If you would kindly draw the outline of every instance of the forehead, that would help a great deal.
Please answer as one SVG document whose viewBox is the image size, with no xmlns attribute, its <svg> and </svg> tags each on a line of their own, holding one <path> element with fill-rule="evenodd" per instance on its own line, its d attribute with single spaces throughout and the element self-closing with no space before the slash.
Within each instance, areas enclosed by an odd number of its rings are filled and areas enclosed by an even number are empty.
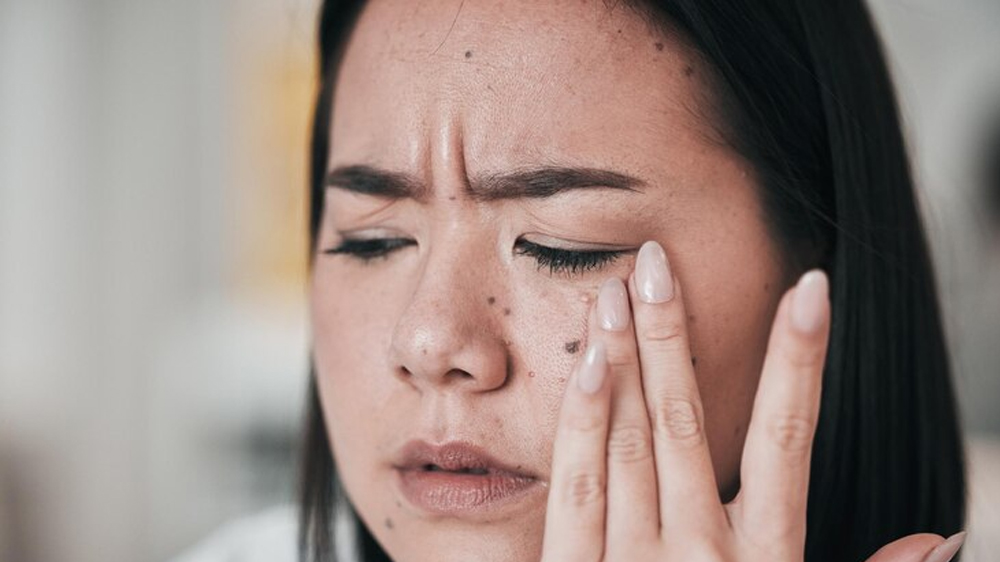
<svg viewBox="0 0 1000 562">
<path fill-rule="evenodd" d="M 338 76 L 333 119 L 333 165 L 365 161 L 403 169 L 418 167 L 441 136 L 460 137 L 467 166 L 489 171 L 538 162 L 589 165 L 598 162 L 638 171 L 651 166 L 648 155 L 681 152 L 706 139 L 707 125 L 700 108 L 704 90 L 698 58 L 679 40 L 653 27 L 631 10 L 598 1 L 480 0 L 375 0 L 368 2 L 353 33 Z"/>
</svg>

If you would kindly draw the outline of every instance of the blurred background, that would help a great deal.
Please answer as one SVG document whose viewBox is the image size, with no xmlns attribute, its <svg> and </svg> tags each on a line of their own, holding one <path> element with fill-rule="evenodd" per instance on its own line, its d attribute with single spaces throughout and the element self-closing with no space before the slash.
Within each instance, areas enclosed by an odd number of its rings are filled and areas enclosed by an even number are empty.
<svg viewBox="0 0 1000 562">
<path fill-rule="evenodd" d="M 314 29 L 319 0 L 0 0 L 0 560 L 7 562 L 122 562 L 167 560 L 229 519 L 294 500 L 296 447 L 307 367 L 305 182 L 307 132 L 314 82 Z M 937 264 L 967 431 L 978 448 L 1000 456 L 1000 243 L 994 244 L 976 170 L 983 164 L 982 142 L 990 124 L 1000 125 L 1000 7 L 996 0 L 872 0 L 893 66 Z"/>
</svg>

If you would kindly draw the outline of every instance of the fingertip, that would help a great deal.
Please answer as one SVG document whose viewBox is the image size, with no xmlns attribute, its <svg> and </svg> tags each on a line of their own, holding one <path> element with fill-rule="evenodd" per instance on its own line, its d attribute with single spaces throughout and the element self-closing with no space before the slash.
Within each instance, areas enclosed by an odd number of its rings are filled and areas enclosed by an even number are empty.
<svg viewBox="0 0 1000 562">
<path fill-rule="evenodd" d="M 813 269 L 802 275 L 791 293 L 790 315 L 791 325 L 797 331 L 805 335 L 814 335 L 820 332 L 826 324 L 829 317 L 830 308 L 829 303 L 829 283 L 826 273 L 819 269 Z"/>
</svg>

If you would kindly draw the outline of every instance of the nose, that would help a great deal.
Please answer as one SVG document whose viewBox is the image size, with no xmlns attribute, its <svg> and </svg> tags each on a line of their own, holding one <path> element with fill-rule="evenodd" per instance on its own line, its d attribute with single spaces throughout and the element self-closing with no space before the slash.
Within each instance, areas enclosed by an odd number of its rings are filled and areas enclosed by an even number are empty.
<svg viewBox="0 0 1000 562">
<path fill-rule="evenodd" d="M 437 252 L 432 251 L 426 256 L 412 295 L 394 329 L 391 348 L 392 360 L 399 376 L 407 380 L 420 391 L 454 389 L 470 392 L 485 392 L 502 387 L 509 375 L 509 351 L 502 332 L 503 326 L 497 311 L 503 309 L 499 297 L 488 289 L 493 285 L 481 254 L 466 251 L 467 259 L 456 259 L 462 254 L 440 246 Z M 464 242 L 458 241 L 452 248 Z"/>
</svg>

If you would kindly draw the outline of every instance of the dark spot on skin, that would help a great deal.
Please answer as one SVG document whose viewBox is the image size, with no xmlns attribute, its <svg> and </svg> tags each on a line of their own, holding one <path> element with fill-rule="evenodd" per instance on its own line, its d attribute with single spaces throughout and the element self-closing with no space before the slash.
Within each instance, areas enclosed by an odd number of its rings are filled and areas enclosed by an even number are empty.
<svg viewBox="0 0 1000 562">
<path fill-rule="evenodd" d="M 683 72 L 686 77 L 690 77 L 694 74 L 694 70 L 692 66 L 688 65 L 686 65 L 683 71 Z"/>
<path fill-rule="evenodd" d="M 697 364 L 697 357 L 693 356 L 691 358 L 692 366 L 696 366 Z"/>
<path fill-rule="evenodd" d="M 452 201 L 456 200 L 456 196 L 450 196 L 447 198 L 451 201 Z"/>
<path fill-rule="evenodd" d="M 470 50 L 468 51 L 466 51 L 464 56 L 467 59 L 471 58 L 473 55 L 472 51 Z"/>
<path fill-rule="evenodd" d="M 688 316 L 688 320 L 690 324 L 694 324 L 696 320 L 695 314 L 694 316 L 693 314 Z"/>
<path fill-rule="evenodd" d="M 396 500 L 395 503 L 397 507 L 402 507 L 401 502 L 398 500 Z"/>
<path fill-rule="evenodd" d="M 495 304 L 496 300 L 496 298 L 492 296 L 489 296 L 487 300 L 488 304 L 492 305 Z"/>
<path fill-rule="evenodd" d="M 426 348 L 423 348 L 421 351 L 422 355 L 427 355 L 427 353 L 428 353 Z"/>
<path fill-rule="evenodd" d="M 565 349 L 567 353 L 574 354 L 579 351 L 580 344 L 580 340 L 574 340 L 565 344 Z"/>
<path fill-rule="evenodd" d="M 660 42 L 655 43 L 655 45 L 656 51 L 663 51 L 664 47 L 664 44 Z"/>
<path fill-rule="evenodd" d="M 764 287 L 764 291 L 766 292 L 769 291 L 770 288 L 770 284 L 769 283 L 765 283 Z"/>
<path fill-rule="evenodd" d="M 511 309 L 506 307 L 503 310 L 505 316 L 509 316 L 511 313 Z"/>
<path fill-rule="evenodd" d="M 389 518 L 386 518 L 384 522 L 385 527 L 388 529 L 392 530 L 394 527 L 393 521 Z"/>
<path fill-rule="evenodd" d="M 734 429 L 734 436 L 737 435 L 739 435 L 741 433 L 742 429 L 741 425 L 737 424 Z"/>
<path fill-rule="evenodd" d="M 623 33 L 622 32 L 622 29 L 618 29 L 617 32 L 619 34 Z"/>
</svg>

